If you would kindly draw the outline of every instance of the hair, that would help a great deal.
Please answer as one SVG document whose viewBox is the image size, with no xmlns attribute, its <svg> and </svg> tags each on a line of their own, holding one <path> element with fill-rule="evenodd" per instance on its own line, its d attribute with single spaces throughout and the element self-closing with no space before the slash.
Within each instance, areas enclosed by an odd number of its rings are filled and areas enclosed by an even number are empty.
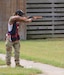
<svg viewBox="0 0 64 75">
<path fill-rule="evenodd" d="M 24 16 L 22 15 L 26 14 L 21 10 L 17 10 L 14 15 Z"/>
</svg>

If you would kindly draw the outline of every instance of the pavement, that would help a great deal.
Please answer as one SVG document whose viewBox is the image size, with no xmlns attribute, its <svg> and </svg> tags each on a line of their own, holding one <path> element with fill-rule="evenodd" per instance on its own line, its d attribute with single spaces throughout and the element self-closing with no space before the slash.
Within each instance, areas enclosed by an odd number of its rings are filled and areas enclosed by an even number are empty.
<svg viewBox="0 0 64 75">
<path fill-rule="evenodd" d="M 43 74 L 37 74 L 40 75 L 64 75 L 64 68 L 61 68 L 53 66 L 46 64 L 41 63 L 32 61 L 21 59 L 20 60 L 20 64 L 24 66 L 26 68 L 34 68 L 42 71 Z M 13 56 L 11 59 L 11 67 L 13 67 L 14 69 L 15 65 L 14 58 Z M 0 55 L 0 59 L 5 60 L 5 56 L 7 55 L 1 54 Z M 2 65 L 4 66 L 0 66 L 0 68 L 7 67 L 6 65 Z"/>
</svg>

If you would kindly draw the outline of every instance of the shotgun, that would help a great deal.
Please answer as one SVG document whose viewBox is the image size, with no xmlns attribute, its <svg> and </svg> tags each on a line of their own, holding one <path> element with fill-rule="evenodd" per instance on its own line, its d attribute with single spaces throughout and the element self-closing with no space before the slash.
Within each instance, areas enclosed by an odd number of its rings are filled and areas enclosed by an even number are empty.
<svg viewBox="0 0 64 75">
<path fill-rule="evenodd" d="M 28 19 L 31 18 L 36 19 L 40 19 L 44 17 L 42 16 L 29 16 Z"/>
</svg>

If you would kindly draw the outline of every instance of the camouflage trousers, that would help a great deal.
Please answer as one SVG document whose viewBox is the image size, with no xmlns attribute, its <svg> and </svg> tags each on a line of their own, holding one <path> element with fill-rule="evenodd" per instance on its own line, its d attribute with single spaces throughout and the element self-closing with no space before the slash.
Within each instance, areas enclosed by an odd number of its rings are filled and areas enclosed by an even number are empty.
<svg viewBox="0 0 64 75">
<path fill-rule="evenodd" d="M 8 40 L 7 39 L 5 44 L 6 46 L 6 64 L 9 65 L 11 64 L 11 60 L 12 48 L 13 46 L 14 52 L 15 64 L 19 64 L 19 60 L 20 48 L 20 42 L 18 41 L 12 42 Z"/>
</svg>

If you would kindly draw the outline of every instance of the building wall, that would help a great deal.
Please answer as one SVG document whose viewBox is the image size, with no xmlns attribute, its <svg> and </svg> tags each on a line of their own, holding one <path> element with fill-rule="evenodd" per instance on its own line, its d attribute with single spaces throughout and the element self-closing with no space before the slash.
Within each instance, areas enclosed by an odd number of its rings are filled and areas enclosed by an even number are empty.
<svg viewBox="0 0 64 75">
<path fill-rule="evenodd" d="M 25 2 L 27 1 L 23 0 L 0 0 L 0 40 L 4 40 L 5 39 L 5 35 L 7 31 L 7 23 L 10 16 L 14 14 L 13 13 L 18 9 L 22 9 L 25 13 L 25 7 L 26 3 Z M 23 23 L 21 27 L 20 25 L 20 35 L 21 39 L 26 39 L 26 27 Z"/>
</svg>

